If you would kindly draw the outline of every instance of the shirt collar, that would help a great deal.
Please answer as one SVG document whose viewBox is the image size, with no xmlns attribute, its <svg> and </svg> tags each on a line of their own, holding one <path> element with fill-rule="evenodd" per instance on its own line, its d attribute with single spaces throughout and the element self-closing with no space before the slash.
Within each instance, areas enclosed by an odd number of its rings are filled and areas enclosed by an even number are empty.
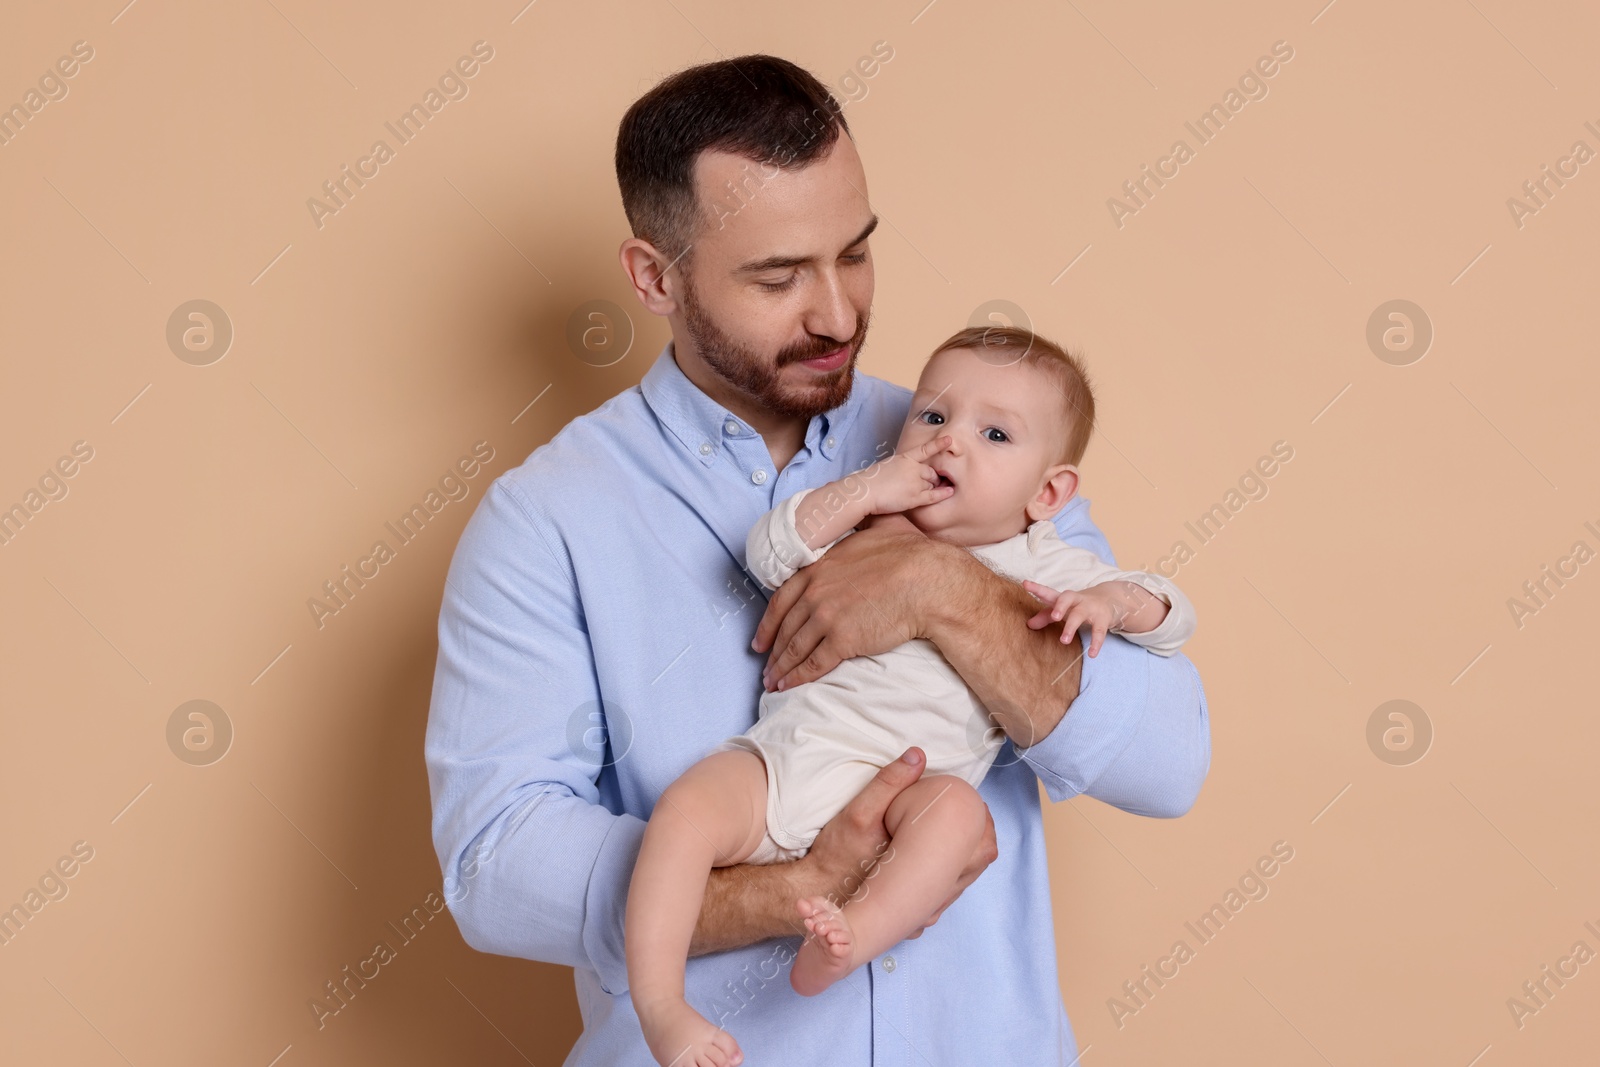
<svg viewBox="0 0 1600 1067">
<path fill-rule="evenodd" d="M 676 362 L 672 341 L 668 341 L 640 383 L 641 392 L 653 412 L 691 454 L 707 467 L 715 460 L 722 445 L 731 439 L 756 436 L 756 430 L 705 393 L 686 376 Z M 804 440 L 807 447 L 831 459 L 844 444 L 844 437 L 861 405 L 863 394 L 861 376 L 857 374 L 850 396 L 843 404 L 812 418 Z"/>
</svg>

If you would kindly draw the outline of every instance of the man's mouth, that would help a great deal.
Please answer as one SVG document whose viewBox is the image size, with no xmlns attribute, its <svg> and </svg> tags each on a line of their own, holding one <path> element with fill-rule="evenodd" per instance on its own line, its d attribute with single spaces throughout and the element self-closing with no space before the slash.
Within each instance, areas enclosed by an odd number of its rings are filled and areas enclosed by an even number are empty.
<svg viewBox="0 0 1600 1067">
<path fill-rule="evenodd" d="M 851 350 L 850 344 L 845 344 L 834 350 L 817 357 L 800 361 L 805 365 L 815 370 L 824 371 L 830 371 L 842 366 L 848 361 Z"/>
</svg>

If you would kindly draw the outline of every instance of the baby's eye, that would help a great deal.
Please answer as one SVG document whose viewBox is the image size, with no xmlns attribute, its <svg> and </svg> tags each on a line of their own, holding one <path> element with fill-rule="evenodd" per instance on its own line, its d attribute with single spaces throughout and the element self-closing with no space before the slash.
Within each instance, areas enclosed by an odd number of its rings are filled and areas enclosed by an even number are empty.
<svg viewBox="0 0 1600 1067">
<path fill-rule="evenodd" d="M 992 427 L 983 431 L 986 439 L 998 443 L 1002 443 L 1008 441 L 1009 437 L 1004 431 L 997 428 Z"/>
<path fill-rule="evenodd" d="M 942 425 L 944 420 L 942 415 L 931 410 L 925 410 L 919 414 L 919 420 L 930 425 Z"/>
</svg>

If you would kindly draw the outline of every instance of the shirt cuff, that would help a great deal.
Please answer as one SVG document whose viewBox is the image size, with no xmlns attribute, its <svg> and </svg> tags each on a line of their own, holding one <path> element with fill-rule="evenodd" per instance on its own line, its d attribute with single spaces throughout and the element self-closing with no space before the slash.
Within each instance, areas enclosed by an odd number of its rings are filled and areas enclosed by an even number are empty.
<svg viewBox="0 0 1600 1067">
<path fill-rule="evenodd" d="M 1097 657 L 1083 656 L 1079 694 L 1055 728 L 1036 744 L 1016 751 L 1033 769 L 1055 803 L 1085 792 L 1117 758 L 1138 734 L 1148 703 L 1150 654 L 1116 634 L 1108 634 Z"/>
<path fill-rule="evenodd" d="M 645 821 L 625 813 L 614 819 L 600 847 L 588 881 L 582 930 L 583 945 L 604 991 L 613 996 L 626 993 L 628 986 L 624 941 L 626 903 L 633 870 L 646 828 Z"/>
</svg>

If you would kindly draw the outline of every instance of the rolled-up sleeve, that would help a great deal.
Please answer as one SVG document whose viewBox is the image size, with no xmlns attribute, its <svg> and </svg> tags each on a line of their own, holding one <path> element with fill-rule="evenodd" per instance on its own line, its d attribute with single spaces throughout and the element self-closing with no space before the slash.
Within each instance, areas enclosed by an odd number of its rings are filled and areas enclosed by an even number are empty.
<svg viewBox="0 0 1600 1067">
<path fill-rule="evenodd" d="M 1197 669 L 1183 653 L 1160 657 L 1114 634 L 1108 635 L 1097 657 L 1083 659 L 1079 694 L 1052 733 L 1017 753 L 1034 769 L 1053 802 L 1085 793 L 1134 814 L 1176 818 L 1189 810 L 1197 798 L 1210 765 L 1210 734 L 1207 702 Z M 1086 506 L 1066 509 L 1055 521 L 1062 540 L 1094 551 L 1104 560 L 1115 562 L 1105 538 L 1089 518 Z"/>
<path fill-rule="evenodd" d="M 444 894 L 465 940 L 478 950 L 594 970 L 608 993 L 627 989 L 622 933 L 627 890 L 645 823 L 634 816 L 614 814 L 600 804 L 596 783 L 604 757 L 601 706 L 591 650 L 570 565 L 557 537 L 503 479 L 493 483 L 466 526 L 448 571 L 439 624 L 439 645 L 425 745 L 433 812 L 432 832 L 444 879 Z"/>
</svg>

